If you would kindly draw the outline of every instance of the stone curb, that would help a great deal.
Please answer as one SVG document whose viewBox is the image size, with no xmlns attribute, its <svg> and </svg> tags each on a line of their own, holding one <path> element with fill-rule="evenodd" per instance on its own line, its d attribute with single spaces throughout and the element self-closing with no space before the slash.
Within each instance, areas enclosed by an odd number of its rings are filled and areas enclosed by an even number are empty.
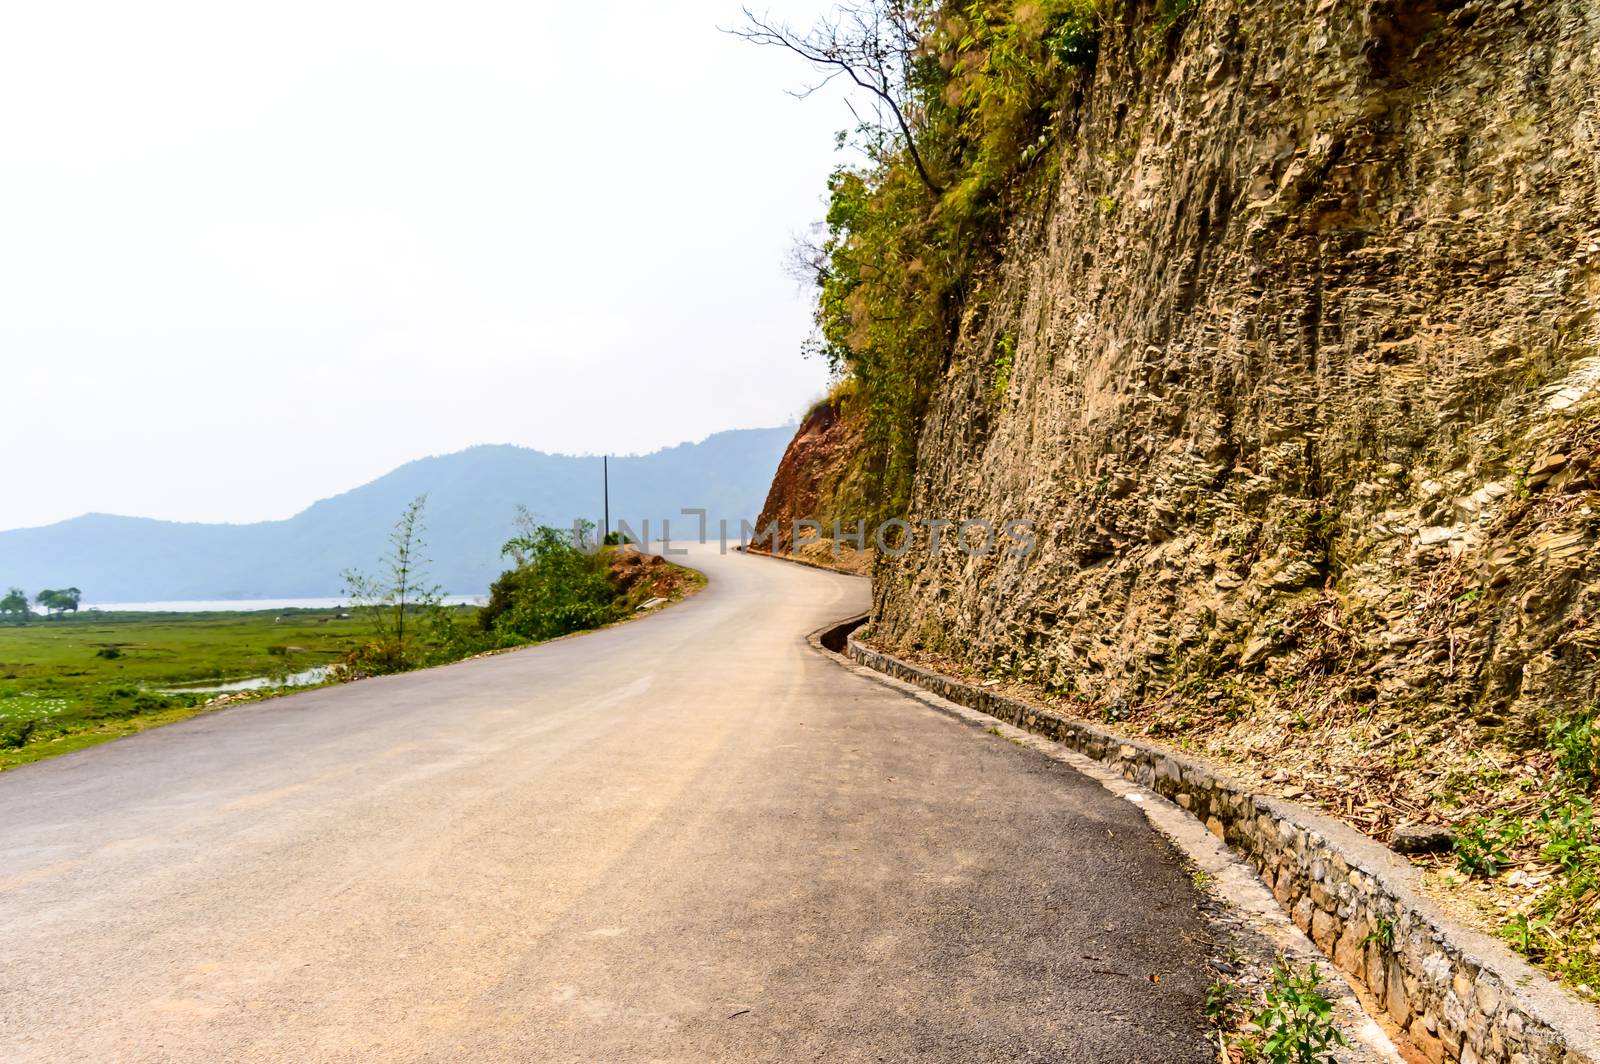
<svg viewBox="0 0 1600 1064">
<path fill-rule="evenodd" d="M 1600 1064 L 1600 1014 L 1486 935 L 1453 923 L 1421 892 L 1416 868 L 1382 845 L 1342 823 L 1294 803 L 1254 794 L 1197 759 L 965 683 L 872 649 L 847 634 L 844 655 L 853 662 L 1061 744 L 1169 800 L 1197 819 L 1254 869 L 1295 924 L 1402 1029 L 1429 1061 L 1458 1061 L 1464 1064 Z M 809 640 L 821 650 L 861 623 L 862 618 L 820 629 Z"/>
<path fill-rule="evenodd" d="M 868 574 L 854 572 L 826 565 L 791 552 L 784 554 L 777 554 L 772 551 L 747 547 L 737 548 L 747 556 L 765 558 L 803 566 L 834 574 L 862 579 L 870 579 Z M 837 625 L 828 625 L 823 631 L 834 629 Z"/>
</svg>

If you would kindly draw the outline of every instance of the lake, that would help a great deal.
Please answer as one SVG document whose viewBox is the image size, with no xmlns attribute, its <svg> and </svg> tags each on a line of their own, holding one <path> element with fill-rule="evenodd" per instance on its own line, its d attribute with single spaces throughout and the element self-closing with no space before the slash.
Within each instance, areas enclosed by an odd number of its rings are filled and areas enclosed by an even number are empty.
<svg viewBox="0 0 1600 1064">
<path fill-rule="evenodd" d="M 335 597 L 319 598 L 246 599 L 236 600 L 184 600 L 120 603 L 97 602 L 81 604 L 80 611 L 92 610 L 140 612 L 205 612 L 268 611 L 294 609 L 338 609 L 347 607 L 347 599 Z M 485 596 L 458 595 L 444 597 L 442 601 L 444 605 L 483 605 L 487 601 Z"/>
</svg>

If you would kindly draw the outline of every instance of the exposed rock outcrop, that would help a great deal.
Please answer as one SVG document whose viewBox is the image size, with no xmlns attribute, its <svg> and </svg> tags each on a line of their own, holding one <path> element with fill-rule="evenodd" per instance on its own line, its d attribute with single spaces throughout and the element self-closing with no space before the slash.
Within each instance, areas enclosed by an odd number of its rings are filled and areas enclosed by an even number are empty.
<svg viewBox="0 0 1600 1064">
<path fill-rule="evenodd" d="M 1600 639 L 1600 350 L 1600 10 L 1589 2 L 1199 4 L 1155 58 L 1116 27 L 1107 30 L 1092 83 L 1067 123 L 1058 181 L 1018 221 L 981 301 L 969 306 L 955 354 L 922 429 L 911 518 L 1036 519 L 1040 548 L 1028 557 L 911 554 L 883 561 L 876 585 L 875 638 L 886 647 L 926 648 L 1111 709 L 1239 669 L 1246 684 L 1323 683 L 1343 704 L 1387 707 L 1426 720 L 1470 710 L 1478 722 L 1526 730 L 1547 714 L 1595 700 Z M 993 394 L 994 352 L 1015 349 L 1007 391 Z"/>
<path fill-rule="evenodd" d="M 788 553 L 793 547 L 795 522 L 805 520 L 817 522 L 830 535 L 835 521 L 841 522 L 841 530 L 850 530 L 860 518 L 863 473 L 861 467 L 862 436 L 859 422 L 844 416 L 842 397 L 834 395 L 817 403 L 804 418 L 780 462 L 757 525 L 758 530 L 777 528 L 776 540 L 767 545 L 774 553 Z"/>
</svg>

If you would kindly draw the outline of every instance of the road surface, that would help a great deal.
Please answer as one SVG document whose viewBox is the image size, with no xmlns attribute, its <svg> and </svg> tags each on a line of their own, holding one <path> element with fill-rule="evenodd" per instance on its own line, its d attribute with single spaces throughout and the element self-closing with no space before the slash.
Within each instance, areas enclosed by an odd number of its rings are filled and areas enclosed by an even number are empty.
<svg viewBox="0 0 1600 1064">
<path fill-rule="evenodd" d="M 865 582 L 765 558 L 718 555 L 714 547 L 693 556 L 712 581 L 694 600 L 631 624 L 500 656 L 230 709 L 0 775 L 0 1061 L 982 1061 L 1181 1062 L 1210 1060 L 1203 1018 L 1205 932 L 1185 870 L 1134 807 L 1060 765 L 959 723 L 814 653 L 803 635 L 866 607 Z"/>
</svg>

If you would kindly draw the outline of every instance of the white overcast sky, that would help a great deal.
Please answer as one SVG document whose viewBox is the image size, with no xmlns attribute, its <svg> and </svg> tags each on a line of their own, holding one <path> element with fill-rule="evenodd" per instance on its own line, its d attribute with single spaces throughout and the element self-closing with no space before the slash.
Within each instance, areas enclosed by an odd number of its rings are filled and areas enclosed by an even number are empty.
<svg viewBox="0 0 1600 1064">
<path fill-rule="evenodd" d="M 562 452 L 641 452 L 730 428 L 784 424 L 825 386 L 825 368 L 798 353 L 809 324 L 809 297 L 783 269 L 792 237 L 821 215 L 825 175 L 836 162 L 831 133 L 850 118 L 837 98 L 792 99 L 807 70 L 717 31 L 738 21 L 737 0 L 434 0 L 280 0 L 270 3 L 52 0 L 4 5 L 0 39 L 0 528 L 38 525 L 91 510 L 207 522 L 278 518 L 424 455 L 502 441 Z M 769 5 L 809 22 L 820 2 Z"/>
</svg>

